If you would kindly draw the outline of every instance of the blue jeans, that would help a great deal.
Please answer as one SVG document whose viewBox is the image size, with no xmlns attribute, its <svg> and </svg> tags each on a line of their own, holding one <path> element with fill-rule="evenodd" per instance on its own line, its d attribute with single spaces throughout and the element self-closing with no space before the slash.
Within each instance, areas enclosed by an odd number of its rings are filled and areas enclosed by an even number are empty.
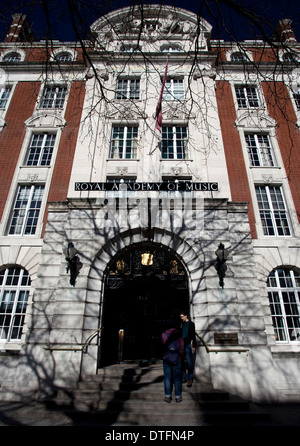
<svg viewBox="0 0 300 446">
<path fill-rule="evenodd" d="M 185 381 L 188 379 L 193 381 L 194 377 L 194 355 L 190 344 L 188 344 L 185 348 L 185 357 L 182 361 L 182 380 Z M 187 371 L 188 373 L 186 375 L 186 371 L 185 358 L 187 362 Z"/>
<path fill-rule="evenodd" d="M 175 365 L 170 365 L 164 361 L 163 360 L 164 380 L 164 385 L 165 397 L 167 397 L 171 398 L 173 385 L 174 382 L 175 394 L 175 398 L 180 398 L 182 395 L 181 369 L 181 361 L 180 361 Z"/>
</svg>

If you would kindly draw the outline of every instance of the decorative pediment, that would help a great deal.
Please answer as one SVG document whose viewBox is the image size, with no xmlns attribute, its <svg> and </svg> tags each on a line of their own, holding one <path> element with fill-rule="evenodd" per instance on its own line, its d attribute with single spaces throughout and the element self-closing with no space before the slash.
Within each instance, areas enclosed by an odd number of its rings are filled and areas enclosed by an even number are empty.
<svg viewBox="0 0 300 446">
<path fill-rule="evenodd" d="M 42 128 L 50 128 L 61 127 L 65 126 L 66 122 L 62 117 L 56 114 L 55 113 L 55 112 L 48 111 L 46 112 L 39 112 L 35 114 L 26 121 L 25 124 L 27 127 Z"/>
<path fill-rule="evenodd" d="M 176 35 L 192 39 L 199 35 L 200 40 L 209 38 L 212 26 L 208 22 L 201 18 L 199 19 L 196 14 L 187 11 L 183 9 L 169 6 L 155 5 L 143 5 L 142 9 L 139 4 L 138 6 L 122 8 L 112 12 L 102 17 L 92 24 L 91 29 L 92 33 L 97 37 L 99 42 L 109 41 L 115 38 L 128 38 L 132 39 L 135 36 L 142 40 L 169 39 Z"/>
<path fill-rule="evenodd" d="M 190 111 L 186 108 L 185 102 L 177 101 L 168 101 L 170 102 L 163 103 L 163 119 L 166 120 L 183 120 L 192 118 Z"/>
<path fill-rule="evenodd" d="M 128 100 L 118 101 L 110 103 L 109 109 L 106 114 L 106 117 L 110 119 L 125 120 L 127 121 L 141 119 L 146 119 L 147 115 L 143 111 L 139 109 L 137 105 L 133 106 L 132 101 Z"/>
<path fill-rule="evenodd" d="M 257 111 L 253 112 L 249 110 L 245 112 L 236 120 L 235 125 L 238 127 L 242 127 L 248 129 L 262 129 L 273 128 L 277 125 L 276 121 L 267 115 L 262 111 Z"/>
</svg>

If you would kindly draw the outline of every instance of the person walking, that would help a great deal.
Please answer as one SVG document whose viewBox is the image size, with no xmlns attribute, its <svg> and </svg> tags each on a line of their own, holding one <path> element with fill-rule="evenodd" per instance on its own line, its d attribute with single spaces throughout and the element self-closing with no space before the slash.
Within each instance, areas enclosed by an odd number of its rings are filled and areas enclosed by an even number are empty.
<svg viewBox="0 0 300 446">
<path fill-rule="evenodd" d="M 175 320 L 169 320 L 166 326 L 166 330 L 162 334 L 162 342 L 164 349 L 163 359 L 164 381 L 164 390 L 165 394 L 164 401 L 171 404 L 173 384 L 174 382 L 175 401 L 179 404 L 182 400 L 182 391 L 181 368 L 181 360 L 184 353 L 184 343 L 180 331 L 176 327 Z"/>
<path fill-rule="evenodd" d="M 181 327 L 182 332 L 182 336 L 184 343 L 184 357 L 182 361 L 182 381 L 183 383 L 187 382 L 187 386 L 191 388 L 194 378 L 194 369 L 196 346 L 196 341 L 195 324 L 189 318 L 188 314 L 185 312 L 180 312 L 180 318 L 182 322 Z"/>
</svg>

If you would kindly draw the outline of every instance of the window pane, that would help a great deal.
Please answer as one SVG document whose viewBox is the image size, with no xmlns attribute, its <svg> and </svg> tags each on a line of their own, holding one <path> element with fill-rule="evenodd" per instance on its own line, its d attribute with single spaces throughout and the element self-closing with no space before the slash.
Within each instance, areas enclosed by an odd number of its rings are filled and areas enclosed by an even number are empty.
<svg viewBox="0 0 300 446">
<path fill-rule="evenodd" d="M 9 230 L 9 234 L 16 234 L 20 235 L 24 234 L 29 235 L 35 234 L 38 219 L 44 190 L 44 186 L 20 186 L 13 211 L 12 216 L 11 222 Z"/>
<path fill-rule="evenodd" d="M 292 342 L 296 341 L 300 341 L 300 308 L 299 293 L 298 278 L 299 274 L 291 270 L 284 268 L 278 268 L 269 275 L 268 282 L 268 293 L 273 324 L 277 341 L 288 341 Z"/>
<path fill-rule="evenodd" d="M 135 79 L 137 80 L 130 80 L 130 99 L 139 99 L 140 86 L 140 82 L 139 79 Z"/>
<path fill-rule="evenodd" d="M 300 107 L 300 94 L 299 92 L 297 93 L 293 93 L 294 101 L 295 99 L 296 106 L 299 111 Z"/>
<path fill-rule="evenodd" d="M 11 87 L 8 87 L 0 89 L 0 108 L 3 109 L 5 108 L 7 101 L 9 97 L 11 91 Z"/>
<path fill-rule="evenodd" d="M 55 141 L 55 134 L 36 134 L 33 135 L 30 143 L 29 150 L 27 158 L 26 165 L 30 166 L 34 165 L 50 165 L 54 145 Z"/>
<path fill-rule="evenodd" d="M 290 232 L 288 217 L 280 187 L 268 186 L 265 187 L 261 186 L 256 186 L 256 192 L 257 198 L 264 234 L 270 236 L 274 235 L 281 236 L 287 236 L 291 235 L 291 230 Z"/>
<path fill-rule="evenodd" d="M 254 108 L 259 107 L 259 100 L 256 87 L 244 86 L 236 86 L 235 88 L 238 105 L 239 108 Z"/>
<path fill-rule="evenodd" d="M 249 107 L 258 107 L 259 105 L 256 89 L 257 88 L 251 87 L 247 87 L 246 89 L 248 101 Z"/>
<path fill-rule="evenodd" d="M 169 78 L 165 81 L 165 85 L 163 93 L 163 99 L 166 100 L 172 100 L 176 99 L 179 100 L 183 100 L 184 98 L 184 90 L 183 79 Z"/>
<path fill-rule="evenodd" d="M 162 127 L 162 158 L 174 158 L 174 144 L 173 131 L 172 127 Z"/>
<path fill-rule="evenodd" d="M 256 140 L 254 135 L 248 135 L 245 135 L 246 142 L 247 144 L 250 161 L 250 164 L 253 166 L 260 166 L 260 160 L 257 146 L 256 145 Z"/>
<path fill-rule="evenodd" d="M 240 62 L 245 61 L 246 59 L 243 53 L 239 52 L 236 52 L 231 54 L 231 61 Z"/>
<path fill-rule="evenodd" d="M 162 158 L 167 159 L 183 159 L 187 158 L 187 127 L 162 127 Z"/>
<path fill-rule="evenodd" d="M 276 342 L 277 341 L 286 341 L 286 335 L 284 325 L 284 321 L 282 313 L 279 295 L 277 292 L 269 292 L 268 294 L 272 319 L 275 335 Z"/>
<path fill-rule="evenodd" d="M 236 87 L 236 93 L 238 105 L 239 108 L 247 108 L 247 102 L 244 90 L 242 87 Z"/>
<path fill-rule="evenodd" d="M 21 338 L 29 295 L 30 281 L 28 272 L 20 268 L 11 267 L 1 272 L 2 282 L 0 289 L 0 339 L 9 341 L 12 340 L 17 340 Z"/>
<path fill-rule="evenodd" d="M 35 234 L 36 229 L 42 200 L 44 188 L 43 186 L 39 186 L 35 187 L 33 192 L 29 210 L 28 211 L 27 216 L 27 220 L 25 228 L 25 234 Z"/>
<path fill-rule="evenodd" d="M 140 89 L 140 80 L 138 79 L 118 79 L 117 81 L 116 98 L 119 99 L 139 99 Z"/>
<path fill-rule="evenodd" d="M 137 147 L 138 127 L 113 127 L 112 134 L 111 146 L 110 157 L 113 158 L 124 158 L 133 159 L 137 158 Z"/>
<path fill-rule="evenodd" d="M 66 88 L 64 87 L 46 87 L 44 91 L 44 92 L 41 104 L 41 108 L 62 108 L 63 106 L 66 93 Z"/>
</svg>

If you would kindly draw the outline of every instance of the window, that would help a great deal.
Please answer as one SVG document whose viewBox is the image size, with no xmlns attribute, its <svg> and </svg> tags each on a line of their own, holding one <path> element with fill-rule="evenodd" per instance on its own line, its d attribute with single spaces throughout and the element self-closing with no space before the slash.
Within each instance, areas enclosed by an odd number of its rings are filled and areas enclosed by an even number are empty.
<svg viewBox="0 0 300 446">
<path fill-rule="evenodd" d="M 53 150 L 55 141 L 55 134 L 50 134 L 46 133 L 44 134 L 34 134 L 31 139 L 25 164 L 28 166 L 46 166 L 50 165 Z"/>
<path fill-rule="evenodd" d="M 180 44 L 175 44 L 171 45 L 167 44 L 168 45 L 164 45 L 161 47 L 161 51 L 164 52 L 170 53 L 171 52 L 182 52 L 182 48 Z"/>
<path fill-rule="evenodd" d="M 15 52 L 12 52 L 4 56 L 3 61 L 12 63 L 16 62 L 20 62 L 21 60 L 21 55 L 19 53 Z"/>
<path fill-rule="evenodd" d="M 173 99 L 182 100 L 184 99 L 184 92 L 183 79 L 170 78 L 166 80 L 165 86 L 163 94 L 163 99 L 166 100 L 175 100 Z"/>
<path fill-rule="evenodd" d="M 287 212 L 281 188 L 277 186 L 256 186 L 256 192 L 261 220 L 262 222 L 264 235 L 269 236 L 287 236 L 291 235 L 289 225 Z"/>
<path fill-rule="evenodd" d="M 39 186 L 29 185 L 27 186 L 19 186 L 13 210 L 10 224 L 8 233 L 18 235 L 31 235 L 35 234 L 37 226 L 42 200 L 44 190 L 44 186 Z"/>
<path fill-rule="evenodd" d="M 246 142 L 251 166 L 274 166 L 274 159 L 268 135 L 262 134 L 246 134 L 245 137 Z"/>
<path fill-rule="evenodd" d="M 162 127 L 162 158 L 167 159 L 187 159 L 187 127 L 167 126 L 169 127 Z"/>
<path fill-rule="evenodd" d="M 240 108 L 252 108 L 259 107 L 259 101 L 256 87 L 250 86 L 236 86 L 235 88 L 237 99 L 239 109 Z"/>
<path fill-rule="evenodd" d="M 1 88 L 0 89 L 0 109 L 4 109 L 5 108 L 11 91 L 11 87 L 3 87 Z"/>
<path fill-rule="evenodd" d="M 246 58 L 244 54 L 240 52 L 235 52 L 231 54 L 231 61 L 236 62 L 241 62 L 246 61 Z"/>
<path fill-rule="evenodd" d="M 267 280 L 268 294 L 275 336 L 276 341 L 281 342 L 279 341 L 289 342 L 300 341 L 300 274 L 290 269 L 279 268 L 273 271 L 272 271 Z"/>
<path fill-rule="evenodd" d="M 300 110 L 300 92 L 294 92 L 293 95 L 297 109 Z"/>
<path fill-rule="evenodd" d="M 66 87 L 61 87 L 55 86 L 57 87 L 46 87 L 43 93 L 43 96 L 41 102 L 41 108 L 46 109 L 55 109 L 62 108 L 64 104 L 64 100 L 66 95 L 66 91 L 67 91 Z"/>
<path fill-rule="evenodd" d="M 137 158 L 137 149 L 138 127 L 136 126 L 114 126 L 112 130 L 112 136 L 110 154 L 110 158 L 127 159 L 133 159 Z"/>
<path fill-rule="evenodd" d="M 67 62 L 72 61 L 73 57 L 72 56 L 69 52 L 62 52 L 58 54 L 55 58 L 56 61 L 61 62 Z"/>
<path fill-rule="evenodd" d="M 283 62 L 292 63 L 298 62 L 299 59 L 297 54 L 291 52 L 287 52 L 283 54 L 282 59 Z"/>
<path fill-rule="evenodd" d="M 26 310 L 30 289 L 31 282 L 30 277 L 27 271 L 21 268 L 15 267 L 10 267 L 0 272 L 0 340 L 4 340 L 9 341 L 18 340 L 21 338 Z"/>
<path fill-rule="evenodd" d="M 135 45 L 128 45 L 122 44 L 120 48 L 121 53 L 122 52 L 129 53 L 137 52 L 141 51 L 141 49 L 137 44 Z"/>
<path fill-rule="evenodd" d="M 138 79 L 118 79 L 117 81 L 116 98 L 119 99 L 139 99 L 140 89 L 140 80 Z"/>
</svg>

